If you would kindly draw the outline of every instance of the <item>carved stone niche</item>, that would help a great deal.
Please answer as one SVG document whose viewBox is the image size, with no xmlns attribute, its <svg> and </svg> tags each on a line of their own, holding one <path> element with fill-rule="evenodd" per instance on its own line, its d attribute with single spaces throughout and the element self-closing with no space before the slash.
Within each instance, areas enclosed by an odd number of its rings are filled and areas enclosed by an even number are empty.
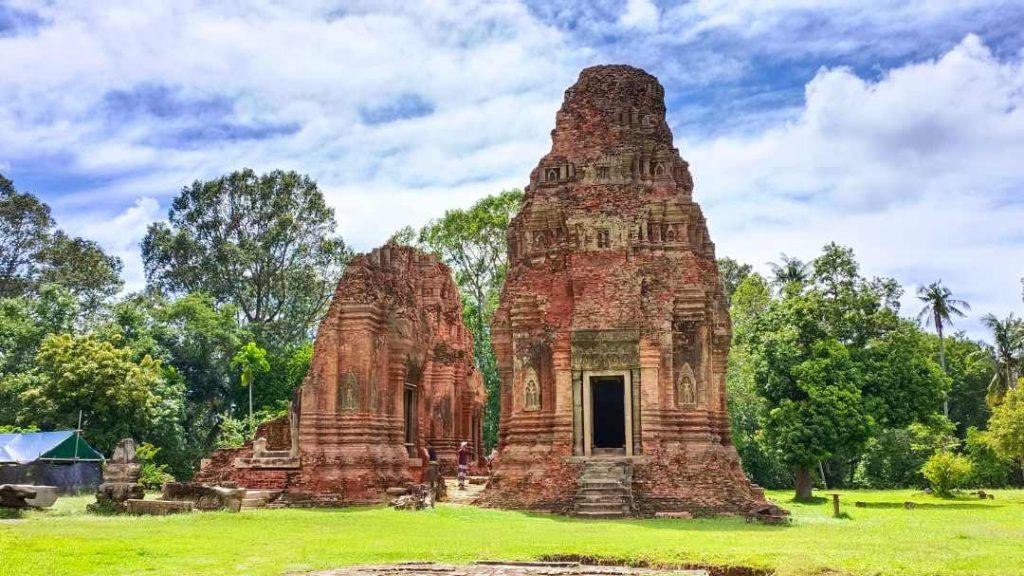
<svg viewBox="0 0 1024 576">
<path fill-rule="evenodd" d="M 546 186 L 550 186 L 565 183 L 574 180 L 576 175 L 576 168 L 574 163 L 562 163 L 556 164 L 541 166 L 539 170 L 539 184 Z"/>
</svg>

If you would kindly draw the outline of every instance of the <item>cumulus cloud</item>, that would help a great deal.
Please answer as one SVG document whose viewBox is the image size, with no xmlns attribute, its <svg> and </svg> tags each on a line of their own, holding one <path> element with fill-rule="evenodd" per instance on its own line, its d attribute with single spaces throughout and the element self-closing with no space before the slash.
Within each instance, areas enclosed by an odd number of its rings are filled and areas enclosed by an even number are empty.
<svg viewBox="0 0 1024 576">
<path fill-rule="evenodd" d="M 649 0 L 627 0 L 625 10 L 618 21 L 622 25 L 629 28 L 637 28 L 650 31 L 657 28 L 659 13 L 657 6 Z"/>
<path fill-rule="evenodd" d="M 1002 313 L 1020 305 L 1015 277 L 1023 274 L 1020 186 L 1024 136 L 1019 23 L 1024 7 L 1014 3 L 869 2 L 853 4 L 782 0 L 740 3 L 704 0 L 673 5 L 642 0 L 598 0 L 587 4 L 565 0 L 443 0 L 427 3 L 355 1 L 344 4 L 313 0 L 281 4 L 268 0 L 246 4 L 192 0 L 154 3 L 10 0 L 0 14 L 0 169 L 50 202 L 61 227 L 99 241 L 124 259 L 130 288 L 144 282 L 137 247 L 148 223 L 164 216 L 168 202 L 183 185 L 240 168 L 298 170 L 316 178 L 337 213 L 343 236 L 360 251 L 373 247 L 404 224 L 416 225 L 496 190 L 525 184 L 529 170 L 546 150 L 562 93 L 584 65 L 619 61 L 645 67 L 663 81 L 679 146 L 691 162 L 720 253 L 758 264 L 785 252 L 811 257 L 830 239 L 855 247 L 868 273 L 894 275 L 910 287 L 941 278 L 979 310 Z"/>
<path fill-rule="evenodd" d="M 163 215 L 158 201 L 147 196 L 135 200 L 133 204 L 122 211 L 113 214 L 102 211 L 79 211 L 63 218 L 61 224 L 69 233 L 96 241 L 111 254 L 120 258 L 124 264 L 124 277 L 126 290 L 133 291 L 141 289 L 145 286 L 145 279 L 139 244 L 145 235 L 150 223 L 160 219 Z"/>
<path fill-rule="evenodd" d="M 1019 58 L 1002 62 L 976 36 L 970 36 L 942 57 L 893 69 L 877 80 L 862 79 L 846 68 L 822 69 L 806 87 L 806 102 L 795 120 L 753 136 L 717 138 L 693 143 L 684 153 L 692 163 L 697 183 L 696 197 L 705 204 L 720 252 L 758 265 L 777 258 L 780 252 L 811 258 L 831 239 L 856 249 L 868 273 L 896 276 L 909 290 L 940 278 L 977 309 L 1003 314 L 1020 307 L 1017 278 L 1024 276 L 1024 202 L 1021 197 L 1024 181 L 1024 65 Z M 907 312 L 916 311 L 917 304 L 908 293 Z"/>
</svg>

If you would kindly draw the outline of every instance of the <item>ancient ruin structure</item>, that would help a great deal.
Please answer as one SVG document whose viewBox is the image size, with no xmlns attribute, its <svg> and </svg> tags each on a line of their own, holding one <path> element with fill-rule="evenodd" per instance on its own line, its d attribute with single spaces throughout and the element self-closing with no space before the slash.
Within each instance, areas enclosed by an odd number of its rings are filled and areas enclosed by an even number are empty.
<svg viewBox="0 0 1024 576">
<path fill-rule="evenodd" d="M 136 442 L 131 438 L 124 438 L 117 443 L 111 456 L 103 465 L 103 481 L 98 488 L 96 495 L 96 503 L 91 505 L 91 509 L 98 512 L 125 512 L 127 501 L 131 499 L 141 499 L 145 496 L 143 486 L 138 483 L 142 468 L 136 453 Z"/>
<path fill-rule="evenodd" d="M 455 471 L 457 444 L 466 440 L 481 455 L 483 384 L 473 360 L 472 336 L 463 324 L 460 296 L 449 269 L 435 258 L 413 248 L 389 244 L 350 261 L 339 283 L 330 307 L 318 330 L 310 370 L 293 400 L 290 416 L 261 427 L 254 442 L 241 449 L 217 451 L 195 479 L 202 482 L 233 482 L 242 487 L 281 491 L 290 502 L 330 503 L 373 502 L 385 500 L 387 488 L 423 481 L 426 464 L 421 457 L 428 445 L 435 449 L 443 470 Z"/>
<path fill-rule="evenodd" d="M 584 70 L 557 113 L 552 148 L 532 172 L 521 208 L 508 230 L 508 273 L 492 332 L 501 377 L 500 453 L 482 503 L 497 506 L 546 509 L 598 516 L 667 513 L 700 514 L 753 512 L 766 506 L 762 491 L 745 478 L 730 438 L 725 395 L 725 374 L 732 330 L 702 209 L 692 199 L 693 182 L 687 165 L 675 148 L 666 117 L 663 88 L 653 76 L 629 66 L 600 66 Z"/>
</svg>

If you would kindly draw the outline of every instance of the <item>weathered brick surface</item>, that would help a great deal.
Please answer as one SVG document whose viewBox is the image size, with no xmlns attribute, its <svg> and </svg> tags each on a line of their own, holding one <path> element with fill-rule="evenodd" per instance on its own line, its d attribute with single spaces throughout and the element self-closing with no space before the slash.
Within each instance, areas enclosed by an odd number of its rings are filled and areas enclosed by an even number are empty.
<svg viewBox="0 0 1024 576">
<path fill-rule="evenodd" d="M 492 328 L 501 381 L 500 449 L 492 480 L 480 502 L 497 506 L 562 510 L 576 489 L 578 467 L 569 457 L 586 453 L 582 393 L 586 372 L 617 371 L 632 382 L 632 440 L 635 496 L 639 511 L 746 512 L 764 503 L 763 494 L 744 477 L 729 436 L 724 384 L 731 327 L 715 261 L 715 252 L 700 208 L 692 199 L 693 182 L 687 165 L 675 148 L 665 117 L 664 90 L 653 76 L 629 66 L 600 66 L 583 70 L 577 83 L 567 90 L 552 133 L 552 149 L 532 172 L 521 209 L 509 228 L 508 273 Z"/>
<path fill-rule="evenodd" d="M 382 501 L 386 488 L 420 480 L 421 470 L 408 453 L 418 454 L 429 443 L 435 447 L 443 468 L 454 470 L 458 442 L 469 441 L 479 455 L 483 393 L 482 379 L 474 364 L 471 334 L 463 325 L 460 297 L 449 269 L 435 258 L 407 246 L 387 245 L 352 260 L 339 283 L 329 310 L 318 331 L 310 370 L 294 402 L 290 418 L 264 425 L 258 436 L 267 439 L 264 453 L 250 443 L 239 449 L 217 451 L 196 478 L 206 482 L 232 481 L 243 487 L 284 491 L 284 501 L 337 503 Z M 414 391 L 413 435 L 406 437 L 405 399 L 407 387 Z M 300 465 L 285 468 L 297 455 Z"/>
</svg>

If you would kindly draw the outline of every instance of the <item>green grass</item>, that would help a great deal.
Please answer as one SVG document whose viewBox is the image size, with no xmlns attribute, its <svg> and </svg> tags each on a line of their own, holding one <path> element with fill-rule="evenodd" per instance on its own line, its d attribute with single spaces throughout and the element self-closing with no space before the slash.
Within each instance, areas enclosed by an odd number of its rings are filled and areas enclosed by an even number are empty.
<svg viewBox="0 0 1024 576">
<path fill-rule="evenodd" d="M 402 512 L 380 507 L 316 510 L 262 510 L 233 514 L 219 512 L 166 517 L 96 517 L 83 512 L 91 497 L 64 498 L 49 512 L 30 512 L 17 520 L 0 520 L 0 574 L 26 576 L 151 574 L 177 576 L 206 575 L 273 575 L 329 568 L 348 564 L 422 560 L 465 562 L 481 559 L 534 559 L 545 555 L 573 554 L 671 564 L 698 563 L 774 568 L 781 574 L 1000 574 L 1024 574 L 1024 491 L 994 491 L 996 500 L 945 500 L 909 491 L 842 492 L 846 519 L 831 519 L 831 503 L 794 504 L 788 492 L 769 494 L 794 513 L 790 526 L 761 526 L 738 519 L 585 521 L 553 516 L 449 505 L 422 512 Z M 908 499 L 919 505 L 910 511 L 901 506 Z M 866 508 L 853 507 L 855 499 L 872 504 Z"/>
</svg>

